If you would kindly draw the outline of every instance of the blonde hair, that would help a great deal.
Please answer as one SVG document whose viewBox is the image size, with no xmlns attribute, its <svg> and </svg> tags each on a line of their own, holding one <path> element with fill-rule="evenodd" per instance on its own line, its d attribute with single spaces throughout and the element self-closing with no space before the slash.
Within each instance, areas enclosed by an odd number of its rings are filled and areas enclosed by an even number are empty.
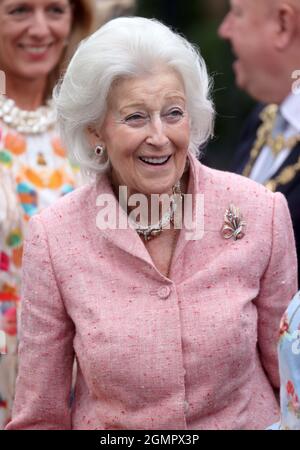
<svg viewBox="0 0 300 450">
<path fill-rule="evenodd" d="M 69 0 L 72 7 L 72 22 L 71 31 L 68 39 L 68 43 L 57 65 L 48 76 L 48 81 L 45 94 L 45 100 L 51 96 L 54 87 L 61 75 L 65 70 L 73 55 L 80 41 L 88 36 L 96 29 L 97 19 L 97 14 L 94 0 Z"/>
</svg>

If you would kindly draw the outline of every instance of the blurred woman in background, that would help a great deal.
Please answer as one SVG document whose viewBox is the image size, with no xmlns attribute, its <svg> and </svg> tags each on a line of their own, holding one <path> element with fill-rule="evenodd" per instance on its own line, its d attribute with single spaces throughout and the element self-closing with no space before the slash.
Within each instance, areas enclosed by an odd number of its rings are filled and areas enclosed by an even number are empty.
<svg viewBox="0 0 300 450">
<path fill-rule="evenodd" d="M 79 41 L 93 30 L 96 17 L 93 0 L 0 0 L 0 67 L 1 71 L 0 102 L 0 329 L 6 333 L 6 354 L 0 356 L 0 429 L 4 426 L 10 418 L 17 367 L 17 314 L 20 295 L 20 287 L 23 240 L 27 222 L 30 217 L 76 187 L 78 180 L 76 168 L 70 164 L 57 134 L 55 114 L 51 100 L 52 88 L 68 62 Z"/>
</svg>

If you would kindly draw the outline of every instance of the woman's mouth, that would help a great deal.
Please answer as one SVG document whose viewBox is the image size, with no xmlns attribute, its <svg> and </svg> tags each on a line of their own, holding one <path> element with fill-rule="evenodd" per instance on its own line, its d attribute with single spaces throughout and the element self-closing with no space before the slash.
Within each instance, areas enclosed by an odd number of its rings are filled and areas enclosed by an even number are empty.
<svg viewBox="0 0 300 450">
<path fill-rule="evenodd" d="M 40 56 L 45 54 L 48 50 L 52 44 L 43 45 L 38 46 L 30 45 L 19 44 L 19 47 L 23 49 L 25 51 L 30 55 L 35 56 Z"/>
<path fill-rule="evenodd" d="M 169 156 L 159 157 L 139 157 L 140 160 L 145 163 L 151 165 L 157 166 L 161 166 L 167 163 L 171 157 L 171 155 L 167 155 Z"/>
</svg>

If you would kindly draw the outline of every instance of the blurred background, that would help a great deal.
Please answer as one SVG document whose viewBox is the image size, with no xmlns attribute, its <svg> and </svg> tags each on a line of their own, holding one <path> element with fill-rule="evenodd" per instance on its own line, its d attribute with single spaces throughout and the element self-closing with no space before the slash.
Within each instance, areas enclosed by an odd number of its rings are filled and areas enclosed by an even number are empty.
<svg viewBox="0 0 300 450">
<path fill-rule="evenodd" d="M 217 29 L 228 9 L 228 0 L 136 0 L 135 14 L 150 18 L 154 17 L 170 25 L 199 47 L 214 81 L 213 86 L 213 97 L 217 113 L 214 137 L 206 149 L 202 161 L 209 166 L 225 170 L 229 168 L 244 119 L 250 111 L 253 105 L 252 101 L 243 93 L 235 87 L 233 74 L 231 66 L 233 58 L 228 44 L 220 39 L 217 34 Z M 97 0 L 103 4 L 112 2 L 124 6 L 132 4 L 133 0 Z M 116 5 L 115 16 L 119 12 Z"/>
<path fill-rule="evenodd" d="M 229 45 L 218 37 L 217 29 L 228 9 L 228 0 L 136 0 L 136 14 L 147 17 L 154 17 L 173 27 L 188 39 L 199 47 L 208 67 L 209 72 L 213 77 L 213 97 L 216 109 L 215 135 L 205 151 L 202 161 L 209 166 L 225 170 L 229 168 L 237 141 L 245 118 L 253 106 L 252 100 L 235 87 L 234 78 L 231 66 L 233 59 Z"/>
</svg>

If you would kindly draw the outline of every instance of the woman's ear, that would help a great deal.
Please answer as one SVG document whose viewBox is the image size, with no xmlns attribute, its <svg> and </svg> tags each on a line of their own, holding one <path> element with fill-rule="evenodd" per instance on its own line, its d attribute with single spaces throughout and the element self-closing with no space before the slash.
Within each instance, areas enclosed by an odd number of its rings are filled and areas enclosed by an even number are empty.
<svg viewBox="0 0 300 450">
<path fill-rule="evenodd" d="M 99 131 L 93 126 L 91 125 L 87 127 L 86 132 L 87 138 L 89 143 L 92 148 L 94 148 L 97 146 L 95 145 L 99 145 L 102 143 L 101 140 L 101 135 Z"/>
<path fill-rule="evenodd" d="M 277 8 L 276 15 L 276 19 L 277 23 L 275 40 L 274 44 L 278 50 L 285 50 L 292 41 L 294 37 L 297 32 L 298 25 L 297 21 L 299 20 L 299 14 L 293 6 L 287 3 L 280 2 Z"/>
</svg>

